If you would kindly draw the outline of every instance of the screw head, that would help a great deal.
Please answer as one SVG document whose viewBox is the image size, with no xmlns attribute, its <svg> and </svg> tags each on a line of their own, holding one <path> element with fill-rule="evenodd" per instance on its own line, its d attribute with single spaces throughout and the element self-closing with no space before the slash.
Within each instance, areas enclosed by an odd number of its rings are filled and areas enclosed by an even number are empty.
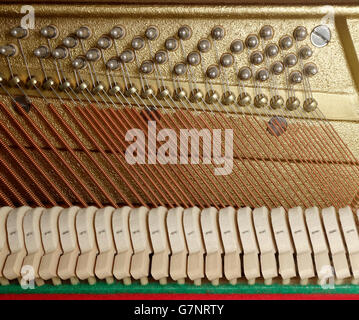
<svg viewBox="0 0 359 320">
<path fill-rule="evenodd" d="M 319 25 L 312 30 L 311 35 L 311 41 L 313 45 L 320 48 L 325 46 L 330 42 L 331 38 L 331 32 L 328 26 L 324 25 Z"/>
</svg>

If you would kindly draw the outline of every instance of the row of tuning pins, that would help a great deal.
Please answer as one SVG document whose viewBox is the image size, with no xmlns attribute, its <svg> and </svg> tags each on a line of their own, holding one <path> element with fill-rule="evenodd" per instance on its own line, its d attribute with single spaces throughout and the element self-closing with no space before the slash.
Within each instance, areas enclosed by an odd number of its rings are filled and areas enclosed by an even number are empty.
<svg viewBox="0 0 359 320">
<path fill-rule="evenodd" d="M 298 42 L 303 40 L 308 36 L 305 27 L 298 27 L 293 31 L 293 36 L 287 35 L 282 37 L 277 44 L 269 42 L 273 37 L 274 33 L 272 26 L 263 26 L 258 35 L 254 34 L 248 35 L 244 42 L 240 40 L 234 40 L 230 46 L 230 53 L 224 53 L 220 58 L 215 50 L 218 63 L 205 67 L 203 63 L 202 55 L 210 51 L 213 44 L 225 37 L 225 30 L 220 25 L 212 29 L 211 33 L 212 41 L 208 39 L 202 39 L 198 42 L 197 49 L 184 56 L 185 62 L 176 63 L 173 67 L 172 74 L 176 77 L 188 74 L 188 69 L 201 64 L 206 77 L 206 82 L 210 82 L 221 76 L 229 68 L 235 65 L 235 55 L 242 53 L 246 48 L 250 65 L 236 70 L 240 92 L 237 101 L 233 92 L 223 86 L 224 91 L 222 97 L 213 89 L 208 89 L 205 98 L 207 103 L 214 103 L 220 101 L 227 106 L 236 102 L 240 106 L 248 106 L 252 101 L 245 84 L 252 80 L 255 88 L 254 106 L 260 108 L 268 104 L 274 109 L 284 106 L 284 100 L 278 93 L 276 82 L 278 76 L 285 72 L 287 87 L 287 94 L 286 107 L 290 110 L 296 110 L 300 105 L 299 99 L 295 97 L 294 86 L 303 82 L 305 95 L 304 110 L 309 111 L 315 110 L 317 103 L 312 96 L 308 78 L 315 75 L 318 71 L 316 65 L 310 62 L 303 65 L 303 61 L 308 59 L 313 55 L 310 47 L 305 45 L 298 49 Z M 53 57 L 58 74 L 60 90 L 65 90 L 71 87 L 71 82 L 67 80 L 59 62 L 66 58 L 70 58 L 75 74 L 77 84 L 75 89 L 79 91 L 88 89 L 88 85 L 77 71 L 88 67 L 91 76 L 93 93 L 95 94 L 105 90 L 105 85 L 99 81 L 93 63 L 102 59 L 107 69 L 109 85 L 109 94 L 117 94 L 122 88 L 117 84 L 113 76 L 113 72 L 121 68 L 123 72 L 127 74 L 128 82 L 124 74 L 125 86 L 124 93 L 128 96 L 137 92 L 136 86 L 132 84 L 125 64 L 136 61 L 141 74 L 146 75 L 156 71 L 156 77 L 162 77 L 158 66 L 170 60 L 168 55 L 180 47 L 184 51 L 182 42 L 191 38 L 192 34 L 191 28 L 187 26 L 180 27 L 176 37 L 167 38 L 164 45 L 165 49 L 152 54 L 150 48 L 150 59 L 138 64 L 136 53 L 152 41 L 158 39 L 159 33 L 157 27 L 151 26 L 146 29 L 144 37 L 140 36 L 134 37 L 131 42 L 131 48 L 119 53 L 116 40 L 124 39 L 126 32 L 123 26 L 116 26 L 108 34 L 101 37 L 97 42 L 97 46 L 86 51 L 83 42 L 91 37 L 91 30 L 84 25 L 63 40 L 62 45 L 52 49 L 50 40 L 58 37 L 57 27 L 49 25 L 41 29 L 41 35 L 47 39 L 47 45 L 42 45 L 34 50 L 34 55 L 40 60 Z M 11 30 L 11 35 L 17 39 L 29 76 L 27 83 L 28 87 L 38 86 L 38 80 L 30 74 L 20 41 L 28 36 L 28 30 L 18 27 Z M 19 50 L 15 44 L 0 47 L 0 53 L 7 57 L 8 65 L 10 63 L 8 58 L 16 55 Z M 189 96 L 192 102 L 199 101 L 204 98 L 203 93 L 198 88 L 192 89 Z M 109 49 L 114 43 L 117 56 L 105 62 L 103 50 Z M 56 83 L 52 78 L 48 78 L 41 62 L 45 80 L 42 86 L 46 90 L 54 87 Z M 170 94 L 170 90 L 166 87 L 162 79 L 162 86 L 159 82 L 158 98 L 164 98 Z M 187 96 L 187 92 L 178 85 L 173 94 L 174 98 L 178 100 Z M 143 98 L 156 94 L 149 84 L 142 85 L 142 94 Z M 72 59 L 70 51 L 80 43 L 84 54 Z M 261 85 L 269 80 L 271 97 L 269 102 L 266 95 L 262 93 Z M 20 82 L 20 77 L 12 75 L 9 83 L 15 85 Z M 295 42 L 297 52 L 284 55 L 283 53 L 293 47 Z M 299 63 L 302 70 L 288 71 Z M 273 61 L 282 50 L 282 61 Z M 263 50 L 257 50 L 262 39 Z M 265 62 L 265 67 L 260 66 Z"/>
</svg>

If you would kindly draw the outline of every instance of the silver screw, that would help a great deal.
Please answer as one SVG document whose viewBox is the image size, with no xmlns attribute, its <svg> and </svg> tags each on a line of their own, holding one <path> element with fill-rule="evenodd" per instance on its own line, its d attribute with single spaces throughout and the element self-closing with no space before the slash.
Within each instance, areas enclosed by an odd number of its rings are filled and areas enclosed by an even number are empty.
<svg viewBox="0 0 359 320">
<path fill-rule="evenodd" d="M 313 45 L 320 48 L 325 46 L 330 42 L 331 38 L 331 32 L 329 28 L 325 25 L 319 25 L 312 30 L 311 35 L 311 41 Z"/>
</svg>

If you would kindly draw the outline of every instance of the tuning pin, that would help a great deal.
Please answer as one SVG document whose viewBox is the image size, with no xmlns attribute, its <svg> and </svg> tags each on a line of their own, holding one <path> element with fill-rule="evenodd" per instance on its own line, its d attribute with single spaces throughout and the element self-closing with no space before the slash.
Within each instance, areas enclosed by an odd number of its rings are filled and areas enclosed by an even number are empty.
<svg viewBox="0 0 359 320">
<path fill-rule="evenodd" d="M 318 70 L 317 66 L 313 63 L 307 63 L 306 65 L 305 63 L 303 70 L 304 70 L 304 74 L 309 77 L 311 77 L 317 74 L 318 72 Z"/>
<path fill-rule="evenodd" d="M 178 46 L 178 40 L 172 37 L 171 38 L 167 38 L 165 42 L 165 48 L 169 51 L 173 51 L 177 50 Z"/>
<path fill-rule="evenodd" d="M 211 31 L 211 35 L 214 40 L 222 40 L 225 36 L 225 29 L 221 26 L 215 26 Z"/>
<path fill-rule="evenodd" d="M 232 66 L 234 62 L 234 58 L 232 54 L 228 53 L 224 53 L 224 55 L 223 53 L 220 59 L 220 64 L 223 66 L 221 67 L 227 68 Z"/>
<path fill-rule="evenodd" d="M 312 49 L 308 46 L 304 46 L 299 49 L 299 54 L 301 58 L 305 60 L 311 57 L 313 53 Z"/>
<path fill-rule="evenodd" d="M 225 105 L 230 105 L 234 103 L 236 99 L 236 98 L 233 92 L 229 91 L 228 91 L 224 92 L 224 93 L 222 97 L 222 103 Z"/>
<path fill-rule="evenodd" d="M 250 95 L 246 92 L 243 92 L 238 96 L 237 101 L 238 105 L 242 107 L 247 106 L 251 103 L 251 99 Z"/>
<path fill-rule="evenodd" d="M 254 99 L 254 106 L 258 108 L 262 108 L 266 106 L 268 103 L 268 99 L 266 95 L 262 94 L 257 94 Z"/>
<path fill-rule="evenodd" d="M 120 63 L 116 57 L 112 58 L 111 58 L 106 62 L 106 66 L 108 69 L 113 71 L 119 69 L 120 67 Z"/>
<path fill-rule="evenodd" d="M 183 99 L 185 98 L 187 94 L 185 90 L 183 88 L 179 87 L 178 86 L 173 95 L 173 97 L 174 99 L 178 101 Z"/>
<path fill-rule="evenodd" d="M 282 50 L 286 50 L 290 49 L 293 45 L 293 38 L 291 36 L 287 35 L 283 36 L 279 41 L 279 45 Z"/>
<path fill-rule="evenodd" d="M 203 99 L 203 95 L 202 92 L 198 89 L 193 89 L 190 94 L 190 101 L 193 102 L 198 102 L 202 100 Z"/>
<path fill-rule="evenodd" d="M 271 98 L 270 103 L 271 108 L 276 109 L 277 109 L 281 108 L 284 104 L 284 100 L 281 96 L 277 95 L 276 95 Z"/>
<path fill-rule="evenodd" d="M 205 53 L 209 51 L 211 48 L 211 42 L 207 39 L 202 39 L 198 41 L 197 48 L 201 53 Z"/>
<path fill-rule="evenodd" d="M 167 62 L 168 58 L 166 51 L 162 50 L 158 51 L 157 51 L 154 57 L 154 61 L 155 60 L 157 64 L 163 64 Z"/>
<path fill-rule="evenodd" d="M 90 48 L 86 53 L 86 59 L 91 62 L 93 62 L 98 61 L 101 57 L 101 53 L 99 49 L 97 48 Z"/>
<path fill-rule="evenodd" d="M 63 42 L 63 45 L 69 49 L 75 48 L 78 44 L 78 38 L 74 37 L 76 36 L 70 35 L 65 38 L 64 37 L 62 44 Z"/>
<path fill-rule="evenodd" d="M 286 55 L 284 59 L 284 65 L 289 68 L 294 66 L 296 65 L 298 60 L 296 55 L 291 53 L 291 54 Z"/>
<path fill-rule="evenodd" d="M 116 26 L 112 28 L 109 33 L 110 37 L 113 39 L 119 40 L 125 37 L 126 33 L 125 28 L 122 26 Z"/>
<path fill-rule="evenodd" d="M 272 27 L 273 26 L 268 25 L 264 25 L 260 30 L 259 34 L 262 39 L 267 41 L 272 39 L 274 35 L 274 31 Z"/>
<path fill-rule="evenodd" d="M 110 48 L 112 45 L 112 40 L 109 36 L 105 35 L 98 39 L 97 44 L 98 48 L 105 50 Z"/>
<path fill-rule="evenodd" d="M 212 104 L 210 103 L 214 103 L 218 102 L 219 98 L 219 94 L 214 90 L 209 90 L 206 95 L 205 100 L 206 102 Z"/>
<path fill-rule="evenodd" d="M 57 38 L 59 34 L 58 30 L 55 26 L 51 25 L 44 27 L 40 30 L 40 34 L 44 37 L 48 39 L 53 39 Z"/>
<path fill-rule="evenodd" d="M 239 71 L 238 74 L 238 78 L 243 81 L 247 81 L 247 80 L 251 79 L 252 75 L 252 72 L 250 68 L 246 67 L 242 67 Z"/>
<path fill-rule="evenodd" d="M 312 98 L 308 98 L 304 101 L 303 105 L 303 109 L 307 112 L 311 112 L 314 111 L 317 107 L 318 104 L 316 100 Z"/>
<path fill-rule="evenodd" d="M 304 41 L 308 34 L 307 29 L 303 26 L 297 26 L 293 32 L 293 35 L 294 39 L 298 41 Z"/>
<path fill-rule="evenodd" d="M 33 51 L 34 54 L 37 58 L 42 59 L 48 58 L 51 54 L 50 50 L 48 46 L 41 45 Z"/>
<path fill-rule="evenodd" d="M 56 83 L 55 82 L 52 78 L 49 78 L 45 81 L 44 82 L 42 86 L 43 89 L 48 90 L 49 90 L 54 87 Z"/>
<path fill-rule="evenodd" d="M 230 46 L 230 49 L 232 53 L 237 54 L 242 52 L 244 48 L 244 45 L 242 40 L 237 39 L 233 41 Z"/>
<path fill-rule="evenodd" d="M 12 37 L 19 39 L 23 39 L 27 37 L 29 34 L 28 30 L 19 26 L 20 27 L 16 27 L 12 29 L 11 29 L 10 33 Z"/>
<path fill-rule="evenodd" d="M 149 85 L 145 85 L 142 91 L 141 92 L 141 97 L 145 99 L 146 99 L 153 96 L 154 94 L 154 90 Z"/>
<path fill-rule="evenodd" d="M 140 66 L 140 72 L 144 74 L 148 74 L 152 73 L 154 69 L 154 65 L 152 61 L 150 60 L 146 60 L 145 62 L 144 60 Z"/>
<path fill-rule="evenodd" d="M 64 91 L 70 88 L 71 86 L 71 85 L 70 81 L 66 80 L 65 80 L 59 85 L 58 89 L 59 87 L 59 90 Z"/>
<path fill-rule="evenodd" d="M 302 82 L 303 78 L 302 73 L 298 71 L 293 71 L 292 73 L 291 71 L 289 78 L 290 78 L 290 82 L 293 84 L 298 84 Z"/>
<path fill-rule="evenodd" d="M 175 64 L 175 65 L 173 69 L 174 74 L 176 74 L 178 76 L 184 75 L 185 74 L 187 70 L 187 66 L 183 63 L 179 63 Z"/>
<path fill-rule="evenodd" d="M 63 46 L 59 46 L 54 49 L 52 53 L 52 57 L 55 59 L 65 59 L 68 55 L 68 50 L 67 48 Z"/>
<path fill-rule="evenodd" d="M 85 68 L 87 64 L 86 58 L 82 56 L 80 56 L 76 57 L 72 62 L 72 65 L 74 69 L 79 70 Z"/>
<path fill-rule="evenodd" d="M 190 39 L 192 35 L 192 31 L 190 27 L 186 25 L 182 26 L 178 29 L 178 37 L 182 40 L 186 40 Z"/>
<path fill-rule="evenodd" d="M 201 57 L 199 53 L 195 51 L 194 51 L 190 53 L 189 53 L 187 57 L 187 63 L 192 66 L 197 66 L 201 61 Z"/>
<path fill-rule="evenodd" d="M 85 40 L 90 38 L 92 34 L 92 33 L 89 27 L 85 26 L 83 26 L 79 28 L 76 32 L 76 36 L 80 39 Z"/>
<path fill-rule="evenodd" d="M 134 61 L 134 52 L 132 50 L 128 49 L 124 51 L 120 54 L 120 58 L 121 62 L 125 63 L 129 63 Z"/>
<path fill-rule="evenodd" d="M 143 37 L 139 36 L 137 36 L 133 38 L 131 44 L 132 48 L 137 51 L 141 50 L 145 45 L 145 41 Z"/>
<path fill-rule="evenodd" d="M 220 71 L 218 67 L 219 66 L 213 65 L 212 65 L 207 68 L 206 73 L 207 77 L 211 79 L 215 79 L 219 77 L 220 73 Z"/>
<path fill-rule="evenodd" d="M 271 72 L 276 75 L 280 75 L 284 70 L 284 66 L 282 62 L 278 61 L 276 62 L 274 62 L 271 66 Z"/>
<path fill-rule="evenodd" d="M 263 52 L 258 51 L 254 51 L 256 52 L 252 52 L 250 56 L 250 62 L 255 65 L 259 65 L 264 61 L 264 57 L 262 53 Z"/>
<path fill-rule="evenodd" d="M 256 79 L 262 82 L 266 81 L 267 79 L 268 81 L 269 75 L 269 71 L 267 69 L 263 68 L 261 69 L 259 69 L 256 73 Z"/>
<path fill-rule="evenodd" d="M 7 44 L 9 45 L 0 46 L 0 54 L 1 54 L 7 57 L 13 57 L 17 55 L 18 51 L 18 49 L 16 45 L 12 44 Z"/>
<path fill-rule="evenodd" d="M 157 27 L 154 26 L 150 26 L 146 29 L 145 34 L 145 35 L 147 39 L 152 41 L 157 39 L 159 36 L 159 31 Z"/>
<path fill-rule="evenodd" d="M 276 57 L 278 54 L 279 53 L 279 49 L 277 45 L 273 43 L 271 43 L 267 45 L 265 49 L 265 53 L 267 57 L 272 58 Z"/>
<path fill-rule="evenodd" d="M 289 111 L 293 111 L 297 109 L 300 105 L 300 103 L 299 99 L 293 96 L 292 96 L 288 98 L 286 102 L 286 107 Z"/>
<path fill-rule="evenodd" d="M 259 45 L 259 41 L 258 36 L 254 34 L 249 34 L 251 35 L 248 35 L 245 41 L 245 43 L 248 49 L 254 49 Z"/>
</svg>

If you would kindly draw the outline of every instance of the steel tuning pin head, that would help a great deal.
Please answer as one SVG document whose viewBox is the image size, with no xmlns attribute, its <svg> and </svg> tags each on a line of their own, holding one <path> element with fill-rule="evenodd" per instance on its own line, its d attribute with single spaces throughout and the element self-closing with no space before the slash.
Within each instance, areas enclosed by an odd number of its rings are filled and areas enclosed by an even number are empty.
<svg viewBox="0 0 359 320">
<path fill-rule="evenodd" d="M 182 88 L 181 87 L 177 87 L 175 91 L 174 92 L 173 96 L 174 100 L 179 101 L 185 98 L 187 95 L 186 91 Z"/>
<path fill-rule="evenodd" d="M 201 53 L 205 53 L 209 51 L 211 48 L 211 42 L 207 39 L 202 39 L 198 41 L 197 48 Z"/>
<path fill-rule="evenodd" d="M 292 96 L 288 98 L 286 102 L 286 107 L 289 111 L 293 111 L 299 108 L 300 104 L 300 103 L 299 99 L 294 96 Z"/>
<path fill-rule="evenodd" d="M 222 103 L 225 105 L 230 105 L 234 103 L 236 99 L 236 98 L 233 92 L 229 91 L 227 91 L 223 93 L 222 98 Z"/>
<path fill-rule="evenodd" d="M 137 36 L 133 38 L 131 42 L 131 46 L 134 50 L 138 51 L 144 48 L 145 44 L 145 42 L 144 38 L 140 36 Z"/>
<path fill-rule="evenodd" d="M 16 45 L 12 44 L 6 44 L 8 45 L 0 46 L 0 54 L 5 56 L 6 57 L 13 57 L 17 55 L 18 53 L 18 47 Z"/>
<path fill-rule="evenodd" d="M 219 67 L 216 65 L 212 65 L 208 67 L 206 71 L 206 76 L 210 79 L 215 79 L 219 77 L 220 73 Z"/>
<path fill-rule="evenodd" d="M 284 65 L 289 68 L 290 68 L 296 65 L 298 61 L 297 56 L 295 54 L 291 53 L 289 54 L 287 54 L 284 58 Z"/>
<path fill-rule="evenodd" d="M 190 27 L 186 25 L 179 27 L 177 34 L 179 38 L 179 39 L 184 40 L 188 40 L 190 39 L 192 35 L 192 31 Z"/>
<path fill-rule="evenodd" d="M 167 62 L 168 58 L 166 51 L 162 50 L 160 50 L 155 53 L 154 60 L 155 60 L 157 64 L 163 64 Z"/>
<path fill-rule="evenodd" d="M 113 44 L 112 40 L 109 36 L 105 35 L 103 35 L 98 39 L 97 44 L 98 48 L 105 50 L 111 48 L 112 44 Z"/>
<path fill-rule="evenodd" d="M 126 50 L 125 50 L 121 53 L 119 57 L 121 62 L 126 63 L 130 63 L 134 61 L 134 52 L 132 50 L 128 49 Z"/>
<path fill-rule="evenodd" d="M 187 70 L 187 68 L 186 64 L 182 63 L 179 63 L 175 64 L 175 65 L 173 69 L 173 73 L 178 76 L 181 76 L 185 74 Z"/>
<path fill-rule="evenodd" d="M 168 38 L 167 38 L 165 42 L 165 46 L 166 50 L 170 51 L 174 51 L 178 49 L 178 43 L 177 39 L 176 39 L 172 37 Z"/>
<path fill-rule="evenodd" d="M 272 39 L 274 35 L 274 31 L 273 27 L 269 25 L 264 25 L 260 30 L 259 34 L 262 39 L 266 41 L 270 40 Z"/>
<path fill-rule="evenodd" d="M 33 52 L 36 57 L 40 59 L 44 59 L 50 57 L 51 53 L 49 47 L 44 45 L 40 45 L 42 46 L 37 47 Z"/>
<path fill-rule="evenodd" d="M 278 109 L 283 107 L 284 103 L 284 99 L 279 95 L 275 95 L 271 98 L 270 103 L 270 107 L 273 109 Z"/>
<path fill-rule="evenodd" d="M 95 62 L 99 60 L 101 57 L 101 53 L 99 49 L 97 48 L 90 48 L 86 53 L 86 59 L 91 62 Z"/>
<path fill-rule="evenodd" d="M 276 62 L 274 62 L 271 66 L 271 72 L 275 75 L 280 75 L 284 70 L 284 66 L 282 62 L 278 61 Z"/>
<path fill-rule="evenodd" d="M 68 55 L 68 49 L 66 47 L 62 46 L 59 46 L 55 48 L 52 53 L 52 57 L 55 59 L 65 59 Z"/>
<path fill-rule="evenodd" d="M 279 41 L 279 45 L 282 50 L 286 50 L 290 49 L 293 45 L 293 38 L 291 36 L 287 35 L 286 35 L 282 37 L 281 37 Z"/>
<path fill-rule="evenodd" d="M 303 79 L 303 76 L 301 72 L 299 71 L 292 71 L 289 76 L 290 81 L 293 85 L 301 83 Z"/>
<path fill-rule="evenodd" d="M 222 67 L 227 68 L 231 67 L 234 63 L 234 58 L 232 54 L 230 53 L 223 53 L 220 59 L 220 63 Z"/>
<path fill-rule="evenodd" d="M 248 106 L 251 102 L 251 97 L 247 92 L 244 92 L 240 93 L 237 99 L 237 102 L 239 106 L 243 107 Z"/>
<path fill-rule="evenodd" d="M 63 44 L 66 48 L 71 49 L 75 48 L 78 44 L 79 40 L 78 39 L 75 35 L 70 35 L 65 38 L 64 37 L 62 44 L 63 42 Z"/>
<path fill-rule="evenodd" d="M 242 52 L 244 48 L 244 45 L 242 40 L 238 39 L 237 39 L 233 41 L 232 42 L 230 46 L 230 49 L 233 54 L 237 54 Z"/>
<path fill-rule="evenodd" d="M 256 79 L 259 81 L 263 82 L 269 79 L 269 72 L 266 68 L 262 68 L 262 69 L 257 70 L 256 75 Z"/>
<path fill-rule="evenodd" d="M 150 26 L 146 29 L 145 34 L 145 35 L 147 39 L 152 41 L 157 39 L 159 36 L 159 31 L 157 27 L 155 26 Z"/>
<path fill-rule="evenodd" d="M 201 60 L 201 57 L 199 53 L 195 51 L 192 52 L 187 55 L 187 63 L 192 66 L 196 66 L 200 64 Z"/>
<path fill-rule="evenodd" d="M 312 56 L 313 52 L 311 48 L 308 46 L 302 46 L 299 50 L 299 54 L 302 59 L 304 60 L 308 59 Z"/>
<path fill-rule="evenodd" d="M 265 53 L 268 58 L 273 58 L 277 56 L 279 52 L 279 48 L 276 44 L 272 43 L 271 43 L 267 45 L 265 49 Z"/>
<path fill-rule="evenodd" d="M 108 69 L 112 71 L 117 70 L 120 68 L 120 63 L 117 57 L 112 57 L 114 58 L 110 58 L 106 63 L 107 70 Z"/>
<path fill-rule="evenodd" d="M 223 39 L 225 36 L 225 29 L 221 26 L 216 26 L 212 28 L 211 32 L 211 36 L 213 39 L 218 41 Z"/>
<path fill-rule="evenodd" d="M 267 106 L 268 102 L 268 99 L 266 95 L 261 93 L 262 94 L 257 94 L 254 99 L 254 106 L 258 108 L 262 108 L 266 106 Z"/>
<path fill-rule="evenodd" d="M 27 37 L 28 37 L 29 33 L 28 29 L 23 28 L 19 26 L 10 30 L 10 35 L 15 38 L 19 39 L 23 39 Z"/>
<path fill-rule="evenodd" d="M 92 34 L 91 30 L 90 28 L 86 26 L 83 26 L 76 30 L 76 35 L 79 39 L 86 40 L 90 38 Z"/>
<path fill-rule="evenodd" d="M 124 38 L 126 34 L 125 28 L 122 26 L 116 26 L 112 28 L 109 33 L 109 36 L 113 39 L 119 40 Z"/>
<path fill-rule="evenodd" d="M 317 74 L 318 73 L 318 69 L 316 65 L 313 63 L 308 63 L 304 65 L 303 70 L 305 75 L 309 77 L 311 77 Z"/>
<path fill-rule="evenodd" d="M 250 58 L 250 62 L 255 65 L 260 65 L 264 60 L 264 56 L 262 52 L 260 51 L 255 51 L 251 53 Z"/>
<path fill-rule="evenodd" d="M 313 98 L 309 98 L 305 99 L 305 100 L 303 104 L 303 109 L 307 112 L 311 112 L 315 110 L 316 109 L 318 105 L 317 101 Z"/>
<path fill-rule="evenodd" d="M 52 25 L 49 25 L 42 28 L 41 27 L 40 33 L 42 36 L 48 39 L 54 39 L 58 37 L 59 33 L 57 27 L 56 27 Z"/>
<path fill-rule="evenodd" d="M 239 70 L 238 74 L 238 78 L 242 81 L 246 81 L 250 80 L 252 76 L 252 72 L 250 68 L 248 67 L 243 67 Z"/>
<path fill-rule="evenodd" d="M 141 73 L 145 74 L 149 74 L 153 72 L 154 70 L 154 66 L 153 61 L 149 60 L 146 60 L 142 62 L 139 68 Z"/>
<path fill-rule="evenodd" d="M 208 91 L 206 95 L 205 100 L 206 102 L 211 104 L 214 103 L 218 102 L 220 98 L 220 97 L 217 91 L 211 89 L 211 90 Z"/>
<path fill-rule="evenodd" d="M 72 62 L 72 67 L 77 70 L 78 70 L 85 68 L 87 65 L 87 61 L 85 57 L 83 56 L 79 56 L 75 58 Z"/>
<path fill-rule="evenodd" d="M 293 32 L 293 36 L 296 41 L 301 41 L 305 40 L 308 34 L 307 29 L 303 26 L 299 26 L 295 28 Z"/>
<path fill-rule="evenodd" d="M 259 40 L 257 35 L 253 34 L 249 34 L 251 35 L 248 35 L 245 41 L 246 47 L 251 50 L 257 48 L 259 44 Z"/>
</svg>

